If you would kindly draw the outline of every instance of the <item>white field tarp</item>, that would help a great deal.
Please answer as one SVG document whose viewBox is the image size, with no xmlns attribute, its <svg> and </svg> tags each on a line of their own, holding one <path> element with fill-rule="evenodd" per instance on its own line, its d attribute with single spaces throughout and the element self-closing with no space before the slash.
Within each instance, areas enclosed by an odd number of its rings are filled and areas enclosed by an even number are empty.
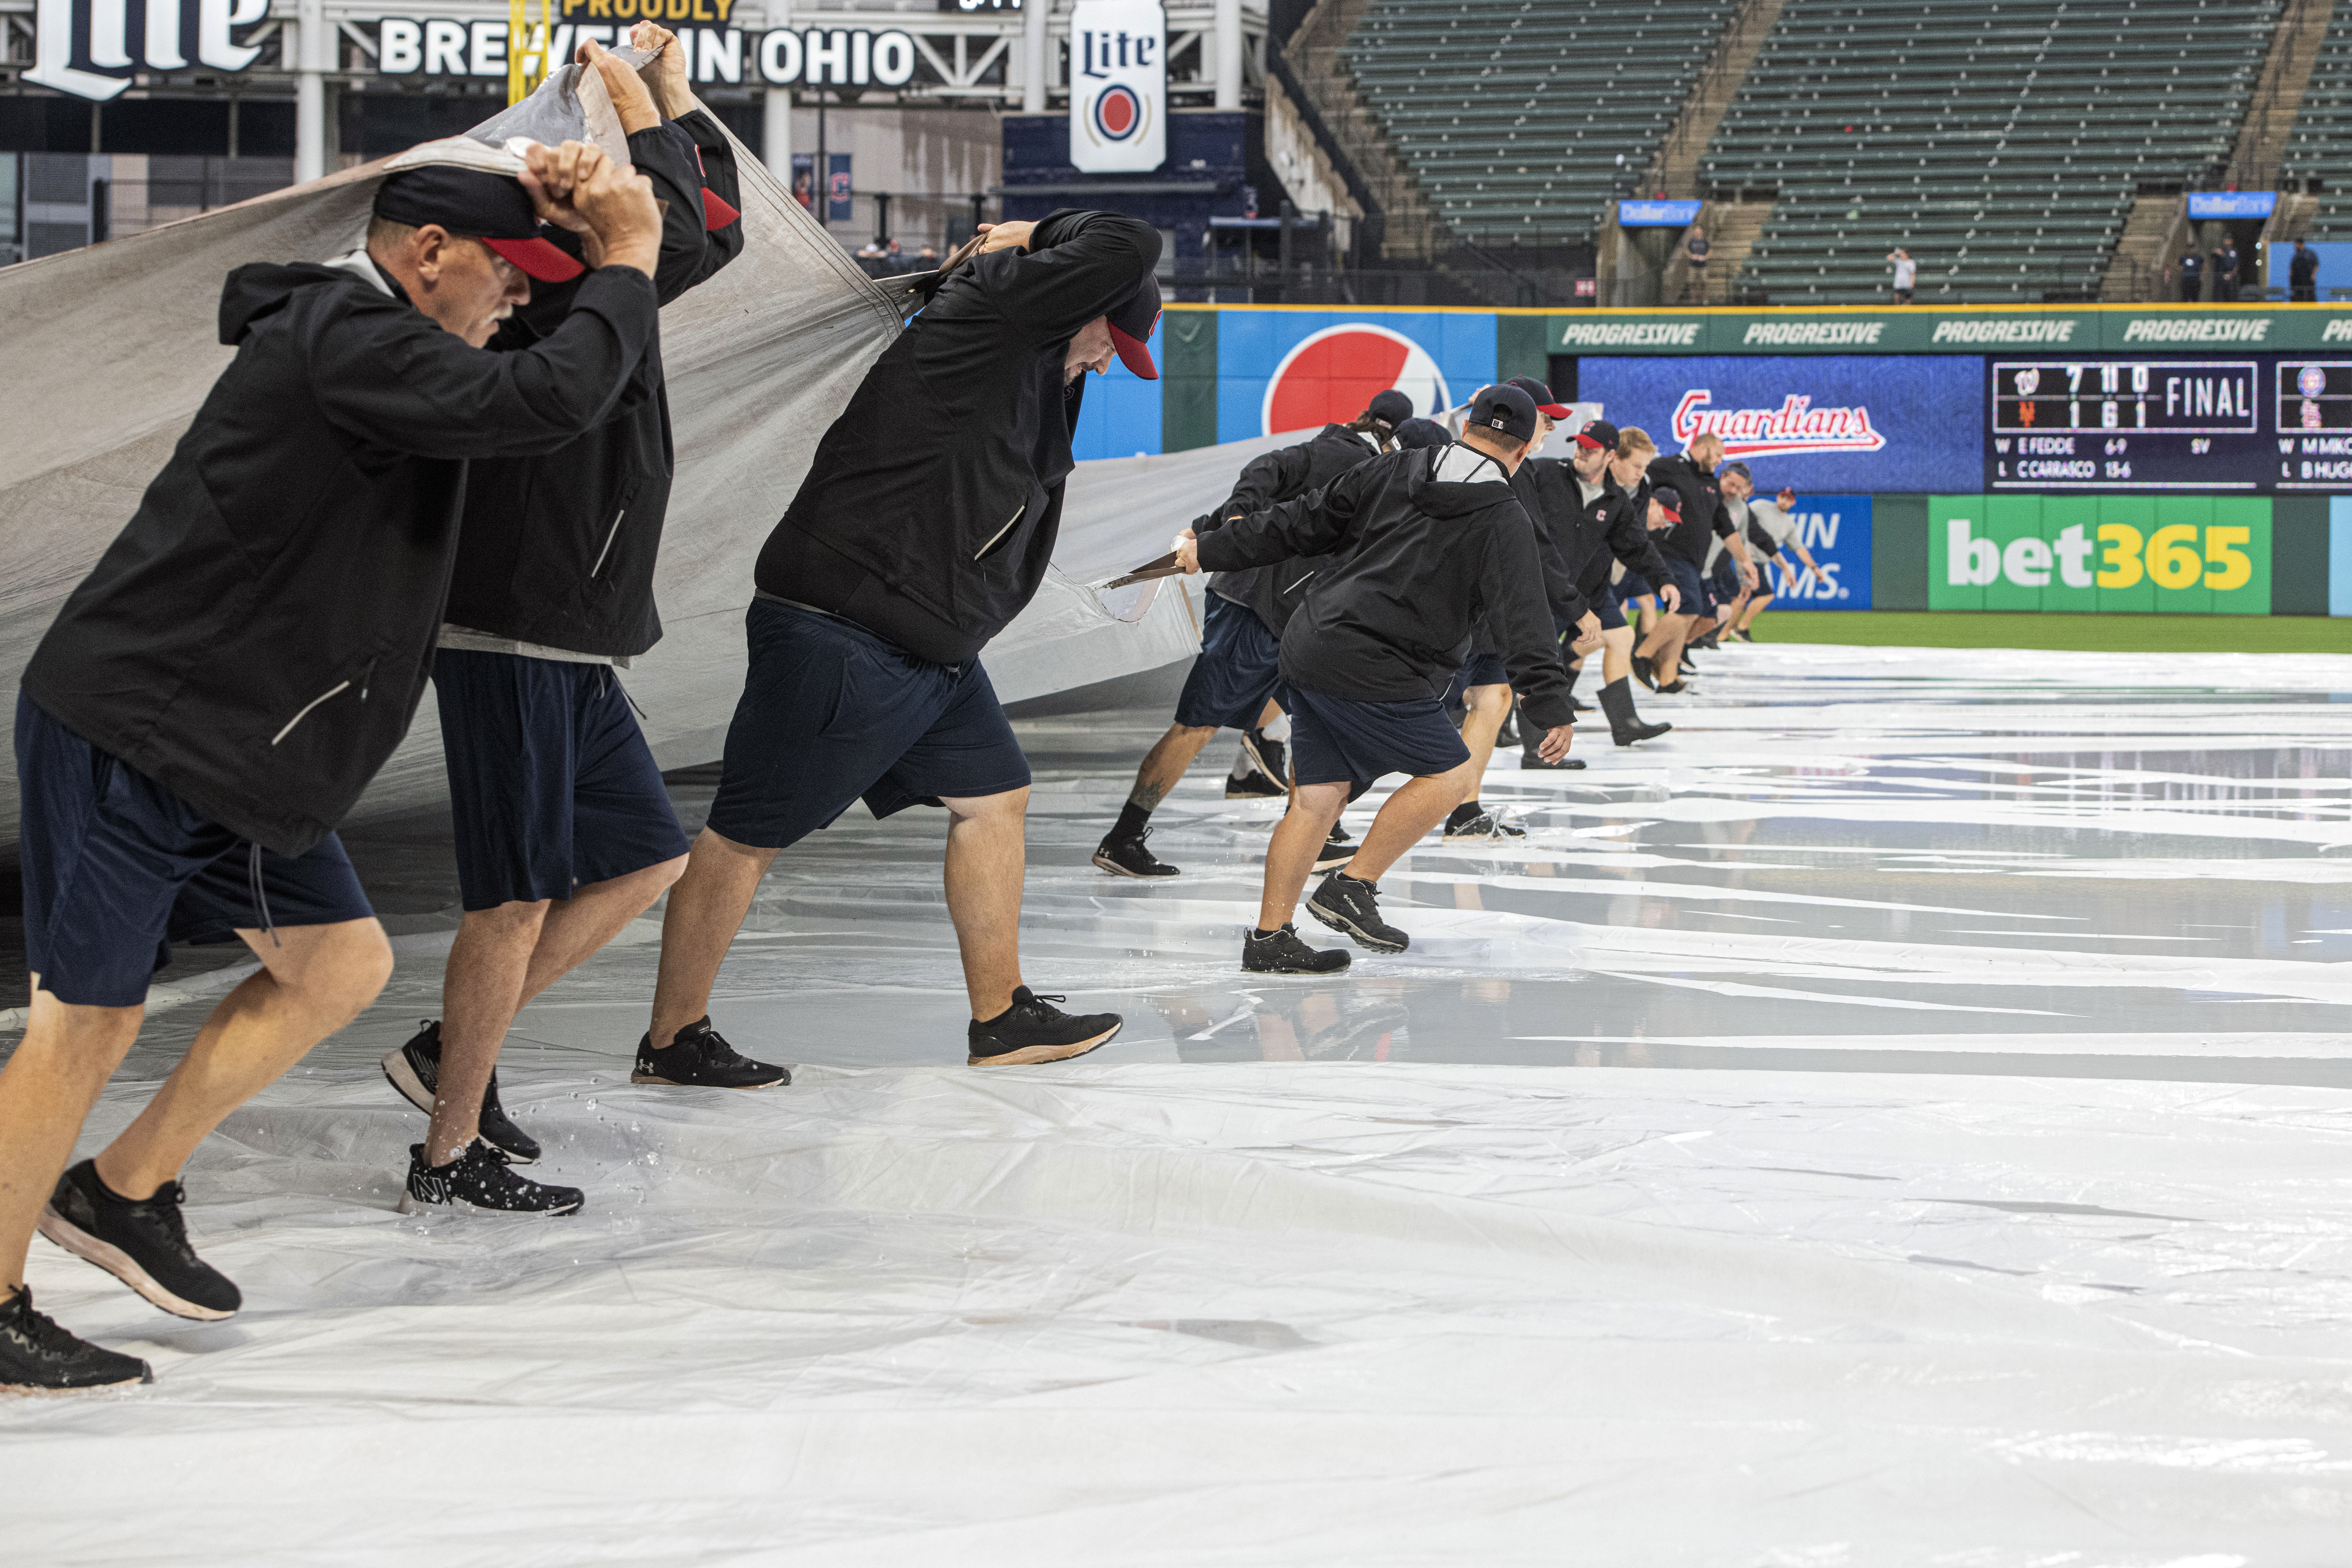
<svg viewBox="0 0 2352 1568">
<path fill-rule="evenodd" d="M 217 342 L 216 305 L 224 275 L 245 262 L 330 258 L 359 243 L 382 163 L 141 234 L 0 271 L 0 317 L 11 324 L 4 371 L 12 409 L 10 438 L 0 446 L 0 692 L 11 689 L 57 609 L 130 517 L 233 351 Z M 666 768 L 715 760 L 741 684 L 741 623 L 757 550 L 797 489 L 819 438 L 900 324 L 894 296 L 868 280 L 763 166 L 739 144 L 747 247 L 732 266 L 665 310 L 661 330 L 678 461 L 656 584 L 666 637 L 625 675 L 656 757 Z M 1175 455 L 1087 465 L 1070 489 L 1055 569 L 1028 611 L 992 645 L 985 660 L 1005 701 L 1038 696 L 1161 667 L 1197 648 L 1197 594 L 1127 590 L 1102 599 L 1087 587 L 1167 550 L 1171 533 L 1221 499 L 1242 460 L 1292 436 Z M 356 815 L 428 805 L 445 794 L 438 730 L 429 699 Z M 0 843 L 14 843 L 18 799 L 13 756 L 0 751 Z"/>
</svg>

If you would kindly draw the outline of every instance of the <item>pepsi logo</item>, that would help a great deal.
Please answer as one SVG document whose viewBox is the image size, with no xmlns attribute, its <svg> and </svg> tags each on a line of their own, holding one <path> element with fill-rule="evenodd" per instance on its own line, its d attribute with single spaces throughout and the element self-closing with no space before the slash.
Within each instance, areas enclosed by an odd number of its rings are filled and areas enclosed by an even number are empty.
<svg viewBox="0 0 2352 1568">
<path fill-rule="evenodd" d="M 1380 392 L 1393 389 L 1412 399 L 1416 414 L 1426 416 L 1451 405 L 1447 384 L 1433 356 L 1412 339 L 1391 330 L 1359 321 L 1323 329 L 1306 337 L 1285 354 L 1269 379 L 1263 403 L 1263 432 L 1268 434 L 1313 429 L 1354 419 Z"/>
<path fill-rule="evenodd" d="M 1143 124 L 1144 108 L 1139 95 L 1125 84 L 1115 84 L 1107 88 L 1097 95 L 1093 105 L 1091 117 L 1094 129 L 1103 139 L 1112 142 L 1123 142 L 1134 136 Z"/>
</svg>

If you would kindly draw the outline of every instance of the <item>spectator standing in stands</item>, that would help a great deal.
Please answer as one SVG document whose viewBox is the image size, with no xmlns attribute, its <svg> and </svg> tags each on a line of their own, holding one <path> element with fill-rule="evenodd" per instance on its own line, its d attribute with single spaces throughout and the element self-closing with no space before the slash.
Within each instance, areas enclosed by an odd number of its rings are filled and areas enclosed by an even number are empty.
<svg viewBox="0 0 2352 1568">
<path fill-rule="evenodd" d="M 2213 285 L 2214 302 L 2235 302 L 2238 296 L 2238 256 L 2233 240 L 2226 237 L 2215 243 L 2209 258 Z"/>
<path fill-rule="evenodd" d="M 1706 302 L 1706 277 L 1707 264 L 1711 255 L 1711 245 L 1701 228 L 1695 226 L 1689 230 L 1684 245 L 1684 255 L 1687 268 L 1686 297 L 1689 302 L 1703 305 Z"/>
<path fill-rule="evenodd" d="M 2303 239 L 2297 237 L 2290 265 L 2290 299 L 2292 302 L 2315 302 L 2315 283 L 2319 262 L 2316 254 L 2309 249 Z"/>
<path fill-rule="evenodd" d="M 2193 241 L 2181 255 L 2178 262 L 2179 297 L 2182 302 L 2195 302 L 2201 298 L 2202 258 Z"/>
<path fill-rule="evenodd" d="M 1897 305 L 1910 305 L 1916 288 L 1916 264 L 1905 248 L 1898 246 L 1886 258 L 1894 266 L 1893 289 Z"/>
</svg>

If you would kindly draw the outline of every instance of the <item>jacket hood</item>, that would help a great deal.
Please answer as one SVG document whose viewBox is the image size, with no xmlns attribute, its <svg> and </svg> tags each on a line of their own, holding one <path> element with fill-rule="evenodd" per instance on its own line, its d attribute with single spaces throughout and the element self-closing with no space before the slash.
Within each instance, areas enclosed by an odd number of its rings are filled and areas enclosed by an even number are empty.
<svg viewBox="0 0 2352 1568">
<path fill-rule="evenodd" d="M 1513 493 L 1499 463 L 1490 463 L 1479 470 L 1494 478 L 1465 482 L 1434 478 L 1439 462 L 1448 454 L 1471 450 L 1460 446 L 1427 448 L 1413 455 L 1416 471 L 1408 491 L 1414 507 L 1426 515 L 1445 520 L 1464 517 L 1514 500 Z"/>
<path fill-rule="evenodd" d="M 347 273 L 319 264 L 252 263 L 231 270 L 224 284 L 219 310 L 219 342 L 232 346 L 237 344 L 256 321 L 283 307 L 296 289 L 329 282 L 353 281 Z"/>
</svg>

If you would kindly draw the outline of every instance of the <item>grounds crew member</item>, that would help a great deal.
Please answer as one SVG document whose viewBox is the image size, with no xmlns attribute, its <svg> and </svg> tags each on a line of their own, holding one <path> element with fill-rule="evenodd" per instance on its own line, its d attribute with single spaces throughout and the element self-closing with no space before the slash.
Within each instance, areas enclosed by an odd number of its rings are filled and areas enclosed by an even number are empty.
<svg viewBox="0 0 2352 1568">
<path fill-rule="evenodd" d="M 1804 574 L 1826 579 L 1801 540 L 1792 510 L 1796 498 L 1793 489 L 1785 487 L 1772 501 L 1755 497 L 1752 472 L 1743 461 L 1727 465 L 1722 477 L 1727 507 L 1754 548 L 1786 564 L 1785 552 L 1792 552 L 1801 561 Z M 1759 563 L 1756 588 L 1719 611 L 1720 630 L 1739 641 L 1753 642 L 1749 630 L 1757 617 L 1774 599 L 1772 580 Z M 1719 540 L 1710 546 L 1710 567 L 1725 551 Z"/>
<path fill-rule="evenodd" d="M 499 1106 L 494 1063 L 520 1007 L 605 943 L 677 879 L 688 847 L 616 672 L 662 635 L 651 586 L 673 472 L 671 432 L 657 338 L 609 420 L 556 453 L 475 464 L 434 673 L 465 913 L 444 973 L 444 1016 L 383 1058 L 387 1079 L 433 1121 L 406 1177 L 409 1204 L 512 1213 L 571 1212 L 583 1201 L 578 1189 L 533 1183 L 511 1168 L 535 1162 L 541 1148 Z M 656 54 L 641 74 L 614 71 L 610 93 L 635 167 L 666 206 L 655 290 L 664 306 L 725 266 L 742 247 L 742 226 L 731 143 L 692 94 L 684 46 L 654 23 L 636 23 L 632 42 Z M 636 1081 L 756 1089 L 785 1079 L 784 1069 L 749 1062 L 698 1036 L 636 1067 Z M 557 329 L 572 307 L 578 284 L 542 289 L 504 324 L 492 348 L 526 346 Z"/>
<path fill-rule="evenodd" d="M 1456 445 L 1395 453 L 1355 468 L 1319 490 L 1181 543 L 1178 556 L 1188 571 L 1227 570 L 1297 556 L 1338 555 L 1312 585 L 1284 637 L 1281 667 L 1293 718 L 1294 798 L 1268 848 L 1258 927 L 1244 937 L 1243 967 L 1257 973 L 1329 973 L 1348 965 L 1347 952 L 1308 948 L 1292 924 L 1293 911 L 1329 827 L 1349 803 L 1390 772 L 1413 775 L 1385 802 L 1349 865 L 1333 870 L 1308 902 L 1309 914 L 1373 952 L 1404 952 L 1410 939 L 1379 917 L 1377 879 L 1452 809 L 1468 778 L 1471 755 L 1446 717 L 1441 698 L 1469 651 L 1473 626 L 1483 616 L 1550 759 L 1567 752 L 1570 715 L 1532 531 L 1507 482 L 1535 437 L 1538 415 L 1525 391 L 1504 384 L 1479 392 Z"/>
<path fill-rule="evenodd" d="M 877 817 L 919 804 L 947 808 L 946 902 L 958 936 L 971 1009 L 967 1058 L 972 1065 L 1019 1065 L 1075 1057 L 1106 1043 L 1122 1026 L 1118 1015 L 1068 1016 L 1023 984 L 1018 949 L 1029 769 L 978 655 L 1031 600 L 1052 558 L 1086 371 L 1106 372 L 1114 353 L 1139 377 L 1157 378 L 1146 342 L 1159 316 L 1158 230 L 1122 214 L 1063 209 L 1042 220 L 990 226 L 981 253 L 949 278 L 874 365 L 823 440 L 796 496 L 761 551 L 747 625 L 751 668 L 727 739 L 720 783 L 708 822 L 667 903 L 656 994 L 640 1057 L 669 1047 L 682 1030 L 709 1028 L 709 997 L 725 954 L 776 852 L 829 824 L 861 796 Z"/>
<path fill-rule="evenodd" d="M 1723 458 L 1723 441 L 1712 433 L 1702 433 L 1679 456 L 1656 458 L 1648 472 L 1656 492 L 1673 492 L 1680 519 L 1663 542 L 1659 552 L 1678 591 L 1678 609 L 1662 616 L 1632 660 L 1633 674 L 1654 690 L 1678 690 L 1679 655 L 1696 621 L 1710 616 L 1712 602 L 1703 580 L 1702 568 L 1710 532 L 1727 538 L 1737 556 L 1743 583 L 1753 584 L 1754 573 L 1747 543 L 1723 511 L 1721 488 L 1715 473 Z M 1664 581 L 1652 585 L 1663 591 Z"/>
<path fill-rule="evenodd" d="M 1571 468 L 1580 500 L 1570 552 L 1578 559 L 1578 586 L 1595 609 L 1601 629 L 1603 682 L 1598 700 L 1617 746 L 1627 746 L 1667 733 L 1672 725 L 1643 721 L 1636 710 L 1629 677 L 1635 634 L 1622 612 L 1623 598 L 1610 586 L 1612 566 L 1623 566 L 1628 582 L 1641 587 L 1655 582 L 1668 613 L 1680 608 L 1679 591 L 1658 550 L 1649 525 L 1653 491 L 1645 469 L 1655 454 L 1650 437 L 1637 426 L 1621 430 L 1605 420 L 1588 421 L 1578 432 Z"/>
<path fill-rule="evenodd" d="M 1209 582 L 1201 650 L 1181 690 L 1171 726 L 1146 754 L 1121 814 L 1093 855 L 1093 864 L 1108 872 L 1142 879 L 1174 878 L 1181 869 L 1160 860 L 1146 847 L 1150 816 L 1221 726 L 1242 730 L 1242 755 L 1272 787 L 1244 788 L 1229 784 L 1226 795 L 1286 794 L 1287 767 L 1281 742 L 1265 734 L 1265 726 L 1280 717 L 1277 663 L 1281 633 L 1319 563 L 1286 562 L 1219 575 Z M 1391 448 L 1394 428 L 1413 416 L 1412 400 L 1393 389 L 1376 394 L 1366 409 L 1349 424 L 1329 423 L 1308 440 L 1262 454 L 1245 465 L 1226 501 L 1192 525 L 1197 533 L 1319 488 L 1342 472 Z"/>
<path fill-rule="evenodd" d="M 227 277 L 219 334 L 237 350 L 128 524 L 59 612 L 26 669 L 16 718 L 31 1020 L 0 1082 L 0 1384 L 52 1392 L 145 1381 L 145 1363 L 81 1342 L 33 1309 L 23 1264 L 34 1226 L 178 1316 L 219 1321 L 242 1305 L 236 1287 L 194 1255 L 183 1226 L 178 1171 L 212 1127 L 372 1001 L 391 972 L 391 951 L 332 829 L 403 737 L 424 689 L 457 541 L 468 459 L 556 450 L 606 420 L 653 337 L 659 217 L 648 183 L 579 142 L 529 153 L 535 197 L 513 176 L 439 162 L 390 174 L 380 187 L 365 247 L 331 264 L 245 265 Z M 121 1136 L 58 1178 L 87 1113 L 137 1034 L 149 977 L 174 939 L 226 938 L 234 930 L 262 963 L 215 1008 L 169 1079 Z M 538 237 L 541 215 L 583 231 L 595 265 L 560 328 L 529 350 L 495 354 L 481 348 L 537 279 L 574 277 L 580 264 Z"/>
</svg>

